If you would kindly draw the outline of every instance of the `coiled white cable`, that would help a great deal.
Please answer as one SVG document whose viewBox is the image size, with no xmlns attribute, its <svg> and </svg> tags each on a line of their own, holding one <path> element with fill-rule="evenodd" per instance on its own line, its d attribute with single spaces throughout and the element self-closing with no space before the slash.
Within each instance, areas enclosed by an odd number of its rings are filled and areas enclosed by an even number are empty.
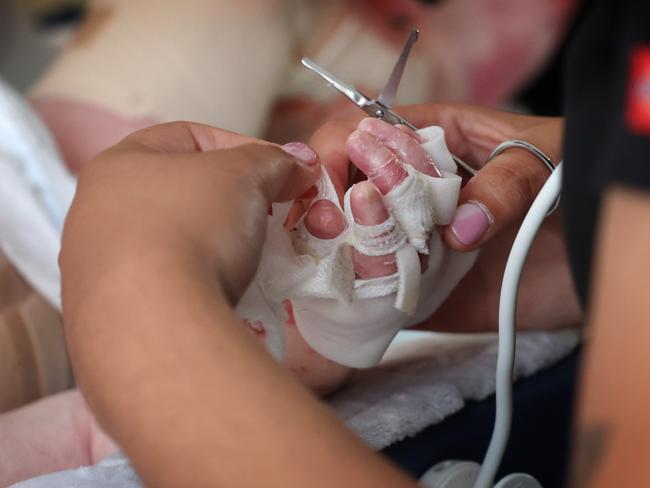
<svg viewBox="0 0 650 488">
<path fill-rule="evenodd" d="M 498 336 L 498 354 L 496 374 L 496 417 L 492 437 L 478 476 L 474 484 L 474 488 L 491 488 L 504 453 L 510 433 L 512 414 L 512 385 L 515 350 L 516 331 L 515 327 L 517 298 L 522 271 L 532 243 L 548 212 L 554 205 L 560 193 L 562 176 L 561 171 L 563 165 L 561 161 L 546 182 L 531 206 L 523 221 L 512 246 L 505 269 L 500 295 Z"/>
</svg>

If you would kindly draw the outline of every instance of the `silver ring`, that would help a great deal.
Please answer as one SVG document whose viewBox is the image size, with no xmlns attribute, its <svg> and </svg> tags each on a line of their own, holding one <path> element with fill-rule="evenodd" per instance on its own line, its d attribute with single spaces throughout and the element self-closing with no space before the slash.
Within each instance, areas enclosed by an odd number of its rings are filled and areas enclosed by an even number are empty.
<svg viewBox="0 0 650 488">
<path fill-rule="evenodd" d="M 486 163 L 493 159 L 508 149 L 513 148 L 518 148 L 526 150 L 540 160 L 551 173 L 555 170 L 556 166 L 548 156 L 536 146 L 528 142 L 521 140 L 508 140 L 501 143 L 495 148 L 487 159 Z M 547 214 L 547 216 L 554 212 L 559 205 L 560 198 L 559 195 L 552 207 Z"/>
</svg>

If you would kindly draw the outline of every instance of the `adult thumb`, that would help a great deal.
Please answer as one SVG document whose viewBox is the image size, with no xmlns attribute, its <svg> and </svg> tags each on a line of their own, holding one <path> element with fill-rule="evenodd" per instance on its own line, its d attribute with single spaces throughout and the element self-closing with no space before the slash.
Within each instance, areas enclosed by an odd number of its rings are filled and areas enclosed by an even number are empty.
<svg viewBox="0 0 650 488">
<path fill-rule="evenodd" d="M 292 142 L 281 147 L 268 144 L 245 144 L 229 150 L 242 166 L 242 169 L 248 173 L 249 180 L 262 192 L 268 203 L 285 202 L 298 198 L 313 186 L 320 172 L 320 160 L 316 153 L 307 144 L 296 142 Z"/>
</svg>

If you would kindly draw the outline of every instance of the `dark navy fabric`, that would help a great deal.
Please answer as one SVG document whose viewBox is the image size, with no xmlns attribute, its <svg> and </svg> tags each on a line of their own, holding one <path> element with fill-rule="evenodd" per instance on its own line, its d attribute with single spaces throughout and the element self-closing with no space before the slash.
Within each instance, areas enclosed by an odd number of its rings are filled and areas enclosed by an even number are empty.
<svg viewBox="0 0 650 488">
<path fill-rule="evenodd" d="M 553 366 L 517 383 L 514 390 L 514 412 L 512 433 L 501 467 L 499 477 L 514 472 L 525 472 L 534 476 L 546 487 L 561 487 L 567 466 L 575 384 L 580 352 L 576 351 Z M 440 423 L 427 428 L 414 437 L 396 443 L 383 450 L 383 454 L 412 475 L 419 477 L 430 467 L 438 462 L 454 459 L 481 462 L 487 448 L 493 427 L 495 402 L 493 396 L 483 401 L 468 403 L 465 408 Z"/>
</svg>

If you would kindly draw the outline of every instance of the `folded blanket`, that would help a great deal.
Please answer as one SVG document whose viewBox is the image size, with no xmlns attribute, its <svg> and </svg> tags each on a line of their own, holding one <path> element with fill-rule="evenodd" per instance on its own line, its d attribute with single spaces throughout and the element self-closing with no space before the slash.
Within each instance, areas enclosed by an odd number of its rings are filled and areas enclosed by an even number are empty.
<svg viewBox="0 0 650 488">
<path fill-rule="evenodd" d="M 360 371 L 345 388 L 328 400 L 335 414 L 373 448 L 380 449 L 416 433 L 428 426 L 439 422 L 462 408 L 466 400 L 480 400 L 495 392 L 496 338 L 494 334 L 472 335 L 458 335 L 403 331 L 389 349 L 380 366 Z M 43 476 L 16 484 L 12 488 L 129 488 L 140 487 L 137 476 L 125 459 L 119 456 L 107 459 L 97 465 Z M 555 332 L 528 332 L 518 334 L 514 376 L 518 378 L 528 376 L 552 364 L 569 353 L 579 343 L 579 334 L 575 329 Z"/>
<path fill-rule="evenodd" d="M 497 350 L 496 336 L 492 334 L 458 335 L 408 331 L 403 331 L 391 346 L 379 367 L 360 371 L 349 385 L 330 400 L 330 404 L 339 418 L 344 422 L 373 448 L 380 449 L 420 431 L 428 426 L 439 422 L 462 408 L 466 400 L 481 400 L 494 393 Z M 525 377 L 551 365 L 572 351 L 579 342 L 579 333 L 575 329 L 555 332 L 528 332 L 518 334 L 514 378 Z"/>
<path fill-rule="evenodd" d="M 111 456 L 94 466 L 45 475 L 34 479 L 16 484 L 10 488 L 106 488 L 139 488 L 143 486 L 135 472 L 126 459 L 120 456 Z"/>
<path fill-rule="evenodd" d="M 405 331 L 400 333 L 379 367 L 359 372 L 347 387 L 328 400 L 335 414 L 372 447 L 378 449 L 411 435 L 461 409 L 466 399 L 482 399 L 494 392 L 494 374 L 496 362 L 496 340 L 494 335 L 448 335 Z M 67 172 L 47 131 L 26 103 L 0 81 L 0 229 L 0 247 L 31 284 L 55 306 L 59 307 L 59 277 L 56 257 L 59 249 L 59 238 L 64 217 L 74 192 L 74 180 Z M 119 456 L 110 458 L 97 465 L 40 477 L 13 486 L 23 488 L 53 488 L 112 487 L 129 488 L 141 485 L 127 460 Z M 580 340 L 577 331 L 519 333 L 514 378 L 529 375 L 551 364 L 570 352 Z"/>
</svg>

